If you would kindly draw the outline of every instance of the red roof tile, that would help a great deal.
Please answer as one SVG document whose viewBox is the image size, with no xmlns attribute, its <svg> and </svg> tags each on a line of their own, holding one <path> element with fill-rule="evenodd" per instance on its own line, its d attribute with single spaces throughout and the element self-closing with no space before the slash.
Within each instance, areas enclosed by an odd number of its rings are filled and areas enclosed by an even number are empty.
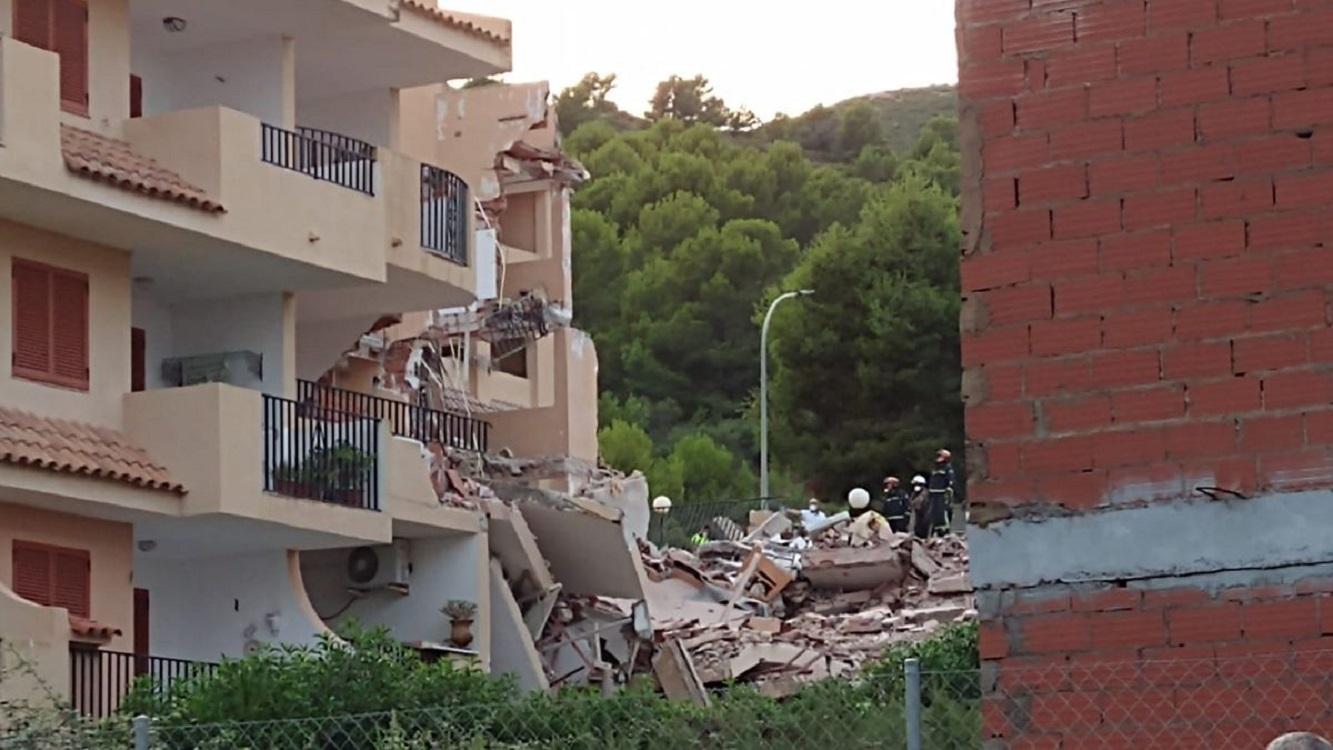
<svg viewBox="0 0 1333 750">
<path fill-rule="evenodd" d="M 127 436 L 115 430 L 80 422 L 44 418 L 15 409 L 0 407 L 0 461 L 64 472 L 119 481 L 143 488 L 164 490 L 184 494 L 185 487 L 171 478 L 166 469 L 157 463 Z"/>
<path fill-rule="evenodd" d="M 222 205 L 211 199 L 205 191 L 188 183 L 176 173 L 160 165 L 151 158 L 135 152 L 128 143 L 89 131 L 61 124 L 61 146 L 66 166 L 79 175 L 113 184 L 126 190 L 172 201 L 210 212 L 224 212 Z"/>
<path fill-rule="evenodd" d="M 510 37 L 496 33 L 470 21 L 465 17 L 460 17 L 439 8 L 434 0 L 402 0 L 402 7 L 424 14 L 436 22 L 482 38 L 486 40 L 508 46 L 511 42 Z"/>
<path fill-rule="evenodd" d="M 122 635 L 122 629 L 100 623 L 91 619 L 73 615 L 69 615 L 69 620 L 71 633 L 79 637 L 103 640 L 108 640 L 112 637 Z"/>
</svg>

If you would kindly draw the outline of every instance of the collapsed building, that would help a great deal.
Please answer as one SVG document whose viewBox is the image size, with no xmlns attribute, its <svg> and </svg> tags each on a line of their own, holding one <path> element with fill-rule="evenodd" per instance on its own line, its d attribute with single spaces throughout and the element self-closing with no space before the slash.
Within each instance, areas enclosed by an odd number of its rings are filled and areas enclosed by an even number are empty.
<svg viewBox="0 0 1333 750">
<path fill-rule="evenodd" d="M 494 291 L 470 306 L 406 313 L 379 320 L 323 379 L 329 386 L 362 390 L 484 422 L 484 432 L 466 428 L 421 438 L 430 455 L 432 483 L 442 504 L 485 514 L 490 560 L 491 666 L 531 691 L 590 684 L 609 689 L 651 672 L 669 696 L 705 700 L 708 690 L 724 683 L 753 682 L 778 697 L 811 680 L 853 675 L 893 643 L 925 638 L 942 623 L 973 617 L 964 550 L 956 539 L 915 541 L 843 514 L 816 536 L 816 549 L 796 552 L 780 539 L 793 525 L 783 513 L 756 513 L 748 533 L 720 518 L 715 528 L 724 538 L 695 551 L 659 549 L 649 541 L 648 483 L 640 474 L 625 476 L 598 465 L 595 350 L 588 336 L 571 327 L 573 304 L 570 271 L 569 192 L 588 176 L 583 168 L 560 151 L 555 121 L 542 86 L 492 86 L 462 91 L 434 90 L 441 132 L 466 140 L 473 132 L 469 118 L 495 117 L 502 139 L 465 151 L 477 155 L 477 217 L 496 249 Z"/>
<path fill-rule="evenodd" d="M 705 701 L 708 689 L 730 683 L 752 683 L 771 697 L 785 697 L 807 683 L 831 677 L 853 677 L 894 644 L 926 639 L 943 624 L 975 619 L 965 545 L 959 537 L 920 539 L 892 532 L 881 516 L 866 512 L 853 521 L 847 513 L 838 514 L 807 531 L 814 543 L 808 550 L 787 532 L 793 523 L 783 513 L 755 511 L 744 537 L 734 525 L 714 523 L 715 532 L 731 528 L 731 537 L 705 543 L 693 552 L 677 549 L 659 550 L 645 541 L 640 544 L 651 582 L 648 600 L 660 653 L 654 668 L 663 690 L 674 697 Z"/>
</svg>

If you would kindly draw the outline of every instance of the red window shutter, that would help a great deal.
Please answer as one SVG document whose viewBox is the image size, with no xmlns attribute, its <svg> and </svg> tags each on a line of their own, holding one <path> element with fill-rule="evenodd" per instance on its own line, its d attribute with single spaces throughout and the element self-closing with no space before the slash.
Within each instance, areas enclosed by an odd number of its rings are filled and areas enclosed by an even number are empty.
<svg viewBox="0 0 1333 750">
<path fill-rule="evenodd" d="M 130 118 L 137 118 L 143 116 L 143 99 L 142 80 L 139 76 L 131 74 L 130 79 Z"/>
<path fill-rule="evenodd" d="M 88 551 L 70 550 L 60 550 L 53 553 L 54 563 L 53 606 L 64 607 L 73 615 L 84 617 L 90 617 L 91 584 L 90 580 L 91 566 Z"/>
<path fill-rule="evenodd" d="M 60 88 L 62 105 L 66 110 L 82 114 L 88 114 L 89 81 L 88 38 L 88 13 L 86 0 L 48 0 L 53 4 L 52 21 L 52 31 L 53 45 L 60 58 Z"/>
<path fill-rule="evenodd" d="M 51 274 L 47 267 L 16 260 L 12 264 L 13 327 L 13 374 L 22 377 L 46 379 L 52 370 L 51 323 Z"/>
<path fill-rule="evenodd" d="M 14 38 L 27 44 L 48 50 L 52 49 L 51 30 L 52 0 L 14 0 Z"/>
<path fill-rule="evenodd" d="M 87 389 L 89 380 L 89 356 L 88 283 L 86 275 L 52 271 L 52 349 L 53 359 L 52 376 L 58 383 Z"/>
<path fill-rule="evenodd" d="M 51 553 L 47 549 L 15 541 L 13 545 L 12 553 L 13 573 L 13 591 L 22 598 L 43 605 L 50 606 L 52 602 L 52 574 Z"/>
</svg>

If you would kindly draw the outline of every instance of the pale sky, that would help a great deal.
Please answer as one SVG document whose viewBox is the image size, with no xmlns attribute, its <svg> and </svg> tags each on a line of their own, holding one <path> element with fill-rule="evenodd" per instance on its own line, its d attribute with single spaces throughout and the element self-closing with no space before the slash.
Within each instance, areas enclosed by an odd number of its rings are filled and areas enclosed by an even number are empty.
<svg viewBox="0 0 1333 750">
<path fill-rule="evenodd" d="M 656 83 L 674 73 L 688 77 L 700 73 L 709 78 L 716 92 L 732 107 L 747 106 L 765 119 L 780 111 L 795 115 L 819 103 L 830 104 L 852 96 L 893 89 L 957 82 L 953 3 L 946 0 L 815 0 L 811 2 L 758 2 L 754 0 L 491 0 L 440 0 L 441 7 L 510 18 L 514 28 L 514 71 L 504 79 L 513 82 L 550 80 L 554 92 L 578 80 L 585 72 L 616 73 L 618 84 L 612 97 L 622 109 L 641 115 Z"/>
</svg>

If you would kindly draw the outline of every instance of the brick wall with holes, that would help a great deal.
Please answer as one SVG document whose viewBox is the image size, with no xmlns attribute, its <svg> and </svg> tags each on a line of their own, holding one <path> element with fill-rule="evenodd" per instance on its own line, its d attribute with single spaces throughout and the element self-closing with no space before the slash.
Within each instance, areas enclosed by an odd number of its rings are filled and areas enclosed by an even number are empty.
<svg viewBox="0 0 1333 750">
<path fill-rule="evenodd" d="M 1299 590 L 1300 566 L 1333 561 L 1331 555 L 1234 552 L 1236 570 L 1286 570 L 1263 597 L 1237 598 L 1198 587 L 1160 595 L 1112 588 L 1108 608 L 1051 593 L 1049 576 L 1031 592 L 1041 607 L 1023 605 L 1021 576 L 1010 557 L 1033 553 L 988 542 L 986 530 L 1065 518 L 1114 519 L 1126 557 L 1134 555 L 1134 509 L 1173 504 L 1192 514 L 1200 503 L 1278 503 L 1276 496 L 1332 500 L 1333 446 L 1333 339 L 1329 303 L 1333 260 L 1333 0 L 957 0 L 961 131 L 964 151 L 963 350 L 974 568 L 983 612 L 983 655 L 992 670 L 1033 659 L 1065 663 L 1107 657 L 1149 659 L 1195 649 L 1212 661 L 1230 649 L 1319 647 L 1333 627 L 1333 606 L 1321 591 Z M 1165 562 L 1139 571 L 1145 579 L 1231 570 L 1225 554 L 1199 556 L 1182 544 L 1179 569 Z M 1118 563 L 1068 556 L 1069 579 L 1112 585 Z M 998 737 L 1014 725 L 988 709 L 987 732 Z M 1275 513 L 1272 524 L 1300 522 Z"/>
</svg>

